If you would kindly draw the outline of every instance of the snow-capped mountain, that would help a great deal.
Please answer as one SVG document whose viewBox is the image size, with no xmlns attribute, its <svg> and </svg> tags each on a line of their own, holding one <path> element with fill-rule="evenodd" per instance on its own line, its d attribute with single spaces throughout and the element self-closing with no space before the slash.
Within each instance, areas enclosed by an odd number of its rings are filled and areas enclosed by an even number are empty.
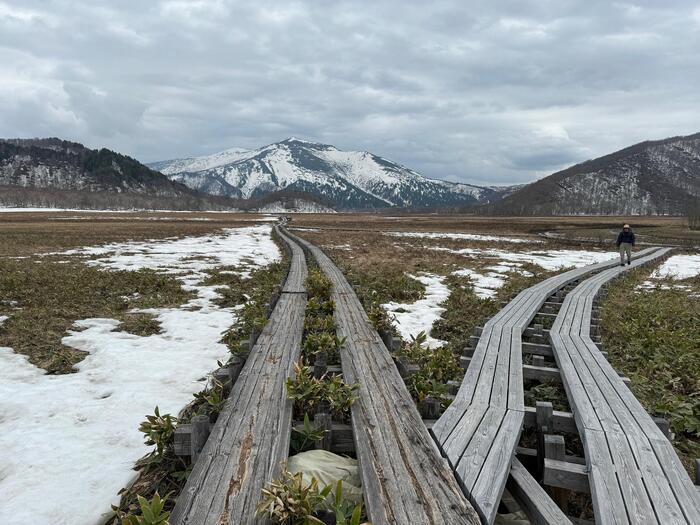
<svg viewBox="0 0 700 525">
<path fill-rule="evenodd" d="M 700 133 L 693 135 L 640 143 L 608 155 L 576 165 L 527 185 L 499 202 L 485 208 L 485 212 L 508 215 L 564 215 L 579 214 L 608 215 L 647 215 L 684 214 L 689 206 L 700 201 Z"/>
<path fill-rule="evenodd" d="M 426 178 L 410 169 L 368 152 L 342 151 L 330 145 L 290 138 L 255 150 L 230 149 L 213 155 L 151 163 L 150 167 L 191 188 L 211 194 L 250 199 L 281 190 L 286 190 L 316 195 L 331 203 L 337 209 L 371 209 L 393 207 L 460 207 L 498 200 L 501 190 Z"/>
</svg>

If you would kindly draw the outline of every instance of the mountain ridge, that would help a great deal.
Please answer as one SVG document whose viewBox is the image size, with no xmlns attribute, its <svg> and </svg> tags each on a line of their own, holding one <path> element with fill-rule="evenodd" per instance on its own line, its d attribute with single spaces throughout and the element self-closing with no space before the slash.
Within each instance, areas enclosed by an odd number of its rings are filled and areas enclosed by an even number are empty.
<svg viewBox="0 0 700 525">
<path fill-rule="evenodd" d="M 692 135 L 671 137 L 664 139 L 643 141 L 606 155 L 577 164 L 531 183 L 496 203 L 491 203 L 482 207 L 479 213 L 500 215 L 681 215 L 685 213 L 688 206 L 700 199 L 700 132 Z"/>
<path fill-rule="evenodd" d="M 54 138 L 39 139 L 0 139 L 0 186 L 3 190 L 0 196 L 0 204 L 25 206 L 34 204 L 55 206 L 108 207 L 122 208 L 135 206 L 204 209 L 224 207 L 230 204 L 220 199 L 199 193 L 149 168 L 132 158 L 104 148 L 94 150 L 77 143 Z"/>
<path fill-rule="evenodd" d="M 312 194 L 328 200 L 338 209 L 360 210 L 399 207 L 467 207 L 498 199 L 504 190 L 427 178 L 415 171 L 385 158 L 366 151 L 343 151 L 334 146 L 291 137 L 279 142 L 266 145 L 255 150 L 232 148 L 210 155 L 183 158 L 150 163 L 151 168 L 159 170 L 173 180 L 183 183 L 194 189 L 214 194 L 240 198 L 254 198 L 282 189 Z"/>
</svg>

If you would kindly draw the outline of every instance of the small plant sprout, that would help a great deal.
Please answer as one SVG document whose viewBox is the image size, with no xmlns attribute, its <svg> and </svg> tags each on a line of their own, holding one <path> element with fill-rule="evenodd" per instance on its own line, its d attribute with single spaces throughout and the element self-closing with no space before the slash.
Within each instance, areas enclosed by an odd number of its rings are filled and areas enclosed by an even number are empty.
<svg viewBox="0 0 700 525">
<path fill-rule="evenodd" d="M 146 437 L 145 444 L 150 446 L 155 445 L 156 449 L 151 455 L 153 460 L 157 461 L 161 461 L 167 449 L 172 446 L 175 429 L 176 418 L 168 414 L 160 415 L 158 406 L 155 406 L 154 415 L 147 415 L 146 420 L 141 423 L 139 429 Z"/>
<path fill-rule="evenodd" d="M 316 427 L 310 420 L 309 415 L 305 413 L 303 425 L 294 427 L 292 430 L 291 443 L 290 443 L 292 450 L 296 453 L 304 452 L 313 448 L 314 444 L 324 438 L 326 432 L 325 429 Z"/>
<path fill-rule="evenodd" d="M 132 514 L 128 514 L 122 517 L 122 525 L 169 525 L 169 521 L 170 513 L 164 511 L 164 507 L 167 500 L 167 495 L 162 499 L 157 491 L 150 502 L 142 496 L 138 496 L 138 500 L 141 512 L 141 515 L 137 516 Z"/>
<path fill-rule="evenodd" d="M 324 523 L 312 515 L 322 509 L 324 502 L 329 495 L 332 489 L 331 485 L 326 486 L 323 490 L 319 490 L 318 481 L 313 477 L 309 484 L 305 484 L 301 473 L 293 474 L 285 470 L 279 479 L 269 483 L 262 491 L 262 499 L 257 508 L 258 515 L 266 517 L 276 524 L 293 525 L 302 525 L 322 524 Z"/>
</svg>

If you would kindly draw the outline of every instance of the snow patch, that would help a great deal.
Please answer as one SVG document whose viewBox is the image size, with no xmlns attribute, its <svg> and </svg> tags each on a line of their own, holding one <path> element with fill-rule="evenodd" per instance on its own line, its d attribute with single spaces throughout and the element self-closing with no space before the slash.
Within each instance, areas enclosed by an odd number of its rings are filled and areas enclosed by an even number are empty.
<svg viewBox="0 0 700 525">
<path fill-rule="evenodd" d="M 411 336 L 415 337 L 421 332 L 425 332 L 427 336 L 426 344 L 431 347 L 443 346 L 444 342 L 430 336 L 430 332 L 433 325 L 442 315 L 445 310 L 441 305 L 450 295 L 450 290 L 444 283 L 444 277 L 425 273 L 417 276 L 411 275 L 408 276 L 422 283 L 426 288 L 424 298 L 412 303 L 400 303 L 392 302 L 381 305 L 391 315 L 393 324 L 405 340 L 410 340 Z"/>
<path fill-rule="evenodd" d="M 691 278 L 700 275 L 700 254 L 694 254 L 692 255 L 674 255 L 664 261 L 664 263 L 651 274 L 651 279 L 670 278 L 677 280 L 681 280 Z"/>
<path fill-rule="evenodd" d="M 89 353 L 72 374 L 48 375 L 8 348 L 0 348 L 0 517 L 0 523 L 98 524 L 104 521 L 104 514 L 119 498 L 117 491 L 131 482 L 136 474 L 132 469 L 136 461 L 148 450 L 138 429 L 139 423 L 158 405 L 163 413 L 177 414 L 204 385 L 202 380 L 228 353 L 227 347 L 218 341 L 235 320 L 235 309 L 220 308 L 213 303 L 219 287 L 201 285 L 205 269 L 221 265 L 245 265 L 249 268 L 265 265 L 280 258 L 278 249 L 270 237 L 270 225 L 252 227 L 226 230 L 223 234 L 164 241 L 119 243 L 73 250 L 69 253 L 102 256 L 86 263 L 109 270 L 150 268 L 170 274 L 178 274 L 185 289 L 196 291 L 196 297 L 181 307 L 141 310 L 155 315 L 162 328 L 162 333 L 144 337 L 117 331 L 119 320 L 99 318 L 80 320 L 62 341 L 65 345 Z"/>
<path fill-rule="evenodd" d="M 505 276 L 496 272 L 490 272 L 487 274 L 482 274 L 470 269 L 463 269 L 453 272 L 453 275 L 464 277 L 468 277 L 472 281 L 474 292 L 480 299 L 487 299 L 495 297 L 497 290 L 501 288 L 505 283 Z"/>
<path fill-rule="evenodd" d="M 520 243 L 540 243 L 544 241 L 532 239 L 508 237 L 488 235 L 460 233 L 432 232 L 396 232 L 386 232 L 383 234 L 398 237 L 418 238 L 441 239 L 469 240 L 482 241 Z"/>
<path fill-rule="evenodd" d="M 547 270 L 554 271 L 572 267 L 577 268 L 612 259 L 619 256 L 616 252 L 600 252 L 580 250 L 553 250 L 522 252 L 512 252 L 501 250 L 468 248 L 458 249 L 431 246 L 426 248 L 433 250 L 474 257 L 486 257 L 513 263 L 529 263 L 536 264 Z"/>
</svg>

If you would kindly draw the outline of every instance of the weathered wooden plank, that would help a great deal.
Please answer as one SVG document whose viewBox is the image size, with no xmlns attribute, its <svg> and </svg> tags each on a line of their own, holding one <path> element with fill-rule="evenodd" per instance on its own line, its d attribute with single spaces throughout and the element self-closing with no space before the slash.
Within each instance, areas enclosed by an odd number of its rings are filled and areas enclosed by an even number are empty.
<svg viewBox="0 0 700 525">
<path fill-rule="evenodd" d="M 525 414 L 522 377 L 559 378 L 558 370 L 551 367 L 522 367 L 523 333 L 535 332 L 527 328 L 538 312 L 553 293 L 585 275 L 618 264 L 615 259 L 587 267 L 568 271 L 540 283 L 522 292 L 495 316 L 486 323 L 471 357 L 469 366 L 453 402 L 432 428 L 433 435 L 453 467 L 465 491 L 483 518 L 489 523 L 496 517 L 492 502 L 501 496 L 508 469 L 501 460 L 489 462 L 491 445 L 496 442 L 508 449 L 499 451 L 494 457 L 500 458 L 502 454 L 513 456 Z M 502 423 L 506 420 L 518 422 L 519 427 L 514 431 Z M 470 493 L 476 483 L 475 476 L 479 476 L 479 495 Z M 551 356 L 551 349 L 547 347 L 547 354 Z M 546 345 L 536 345 L 535 350 Z"/>
<path fill-rule="evenodd" d="M 603 286 L 613 278 L 630 268 L 638 267 L 663 255 L 668 251 L 649 249 L 640 254 L 631 266 L 610 268 L 581 283 L 566 298 L 550 332 L 555 359 L 561 371 L 565 387 L 575 414 L 590 467 L 589 480 L 597 523 L 697 523 L 700 506 L 689 479 L 668 441 L 607 361 L 591 338 L 591 323 L 594 300 Z"/>
<path fill-rule="evenodd" d="M 571 521 L 551 499 L 548 495 L 521 463 L 518 459 L 514 458 L 506 485 L 509 491 L 521 507 L 533 525 L 571 525 Z"/>
<path fill-rule="evenodd" d="M 334 284 L 332 297 L 336 304 L 335 316 L 340 337 L 346 338 L 341 353 L 341 362 L 344 378 L 359 385 L 358 398 L 351 411 L 356 451 L 360 465 L 366 507 L 370 521 L 375 525 L 411 523 L 440 524 L 479 523 L 478 517 L 463 494 L 446 462 L 442 459 L 421 418 L 391 357 L 380 337 L 371 325 L 363 308 L 343 274 L 321 250 L 302 239 L 298 239 L 316 259 L 320 267 Z"/>
<path fill-rule="evenodd" d="M 290 243 L 292 256 L 287 281 L 267 323 L 251 351 L 241 371 L 179 498 L 170 519 L 172 525 L 189 524 L 205 525 L 213 523 L 223 525 L 265 523 L 262 519 L 256 518 L 255 511 L 263 486 L 278 473 L 282 461 L 287 457 L 291 427 L 291 401 L 286 398 L 285 380 L 293 374 L 293 365 L 299 355 L 306 298 L 301 291 L 306 273 L 305 255 L 296 244 Z M 280 233 L 282 238 L 291 243 L 284 234 Z"/>
</svg>

